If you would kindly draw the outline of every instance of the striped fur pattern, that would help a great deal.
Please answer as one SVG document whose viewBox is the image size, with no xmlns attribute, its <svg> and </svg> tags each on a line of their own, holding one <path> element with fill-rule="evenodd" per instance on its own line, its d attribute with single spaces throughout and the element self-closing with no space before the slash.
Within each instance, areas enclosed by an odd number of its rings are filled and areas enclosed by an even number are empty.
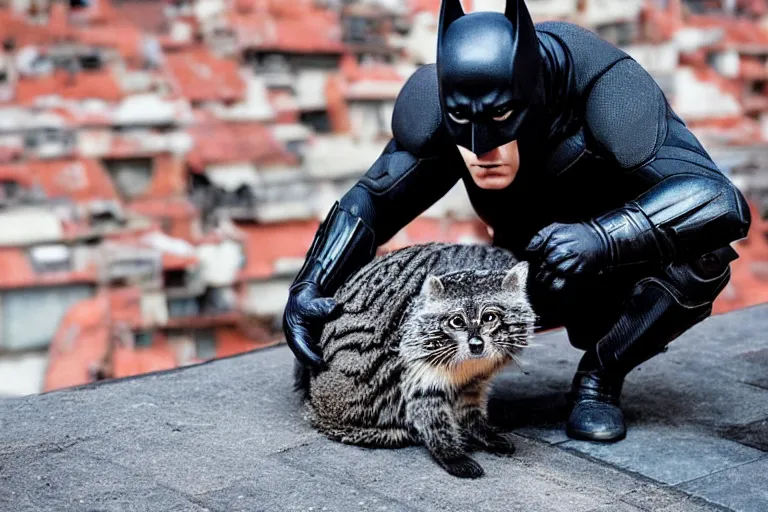
<svg viewBox="0 0 768 512">
<path fill-rule="evenodd" d="M 312 371 L 297 366 L 297 386 L 304 390 L 313 426 L 335 441 L 371 447 L 399 447 L 423 443 L 439 465 L 454 476 L 475 478 L 483 475 L 483 469 L 466 454 L 472 447 L 500 454 L 512 454 L 516 447 L 487 423 L 487 398 L 490 379 L 519 354 L 532 335 L 535 316 L 526 295 L 527 262 L 517 262 L 509 251 L 487 245 L 427 243 L 408 247 L 380 256 L 352 276 L 334 296 L 341 306 L 341 313 L 325 325 L 318 343 L 327 367 Z"/>
</svg>

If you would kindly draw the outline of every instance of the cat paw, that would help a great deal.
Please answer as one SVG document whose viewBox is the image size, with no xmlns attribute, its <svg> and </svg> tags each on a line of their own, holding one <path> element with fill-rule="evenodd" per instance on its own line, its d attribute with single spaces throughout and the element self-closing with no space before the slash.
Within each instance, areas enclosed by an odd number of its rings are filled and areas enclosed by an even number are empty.
<svg viewBox="0 0 768 512">
<path fill-rule="evenodd" d="M 504 436 L 499 434 L 496 434 L 485 440 L 485 449 L 490 453 L 501 456 L 512 456 L 516 451 L 516 446 L 511 440 Z"/>
<path fill-rule="evenodd" d="M 448 473 L 459 478 L 481 478 L 484 474 L 484 470 L 480 465 L 468 456 L 460 456 L 452 459 L 441 461 L 441 464 Z"/>
</svg>

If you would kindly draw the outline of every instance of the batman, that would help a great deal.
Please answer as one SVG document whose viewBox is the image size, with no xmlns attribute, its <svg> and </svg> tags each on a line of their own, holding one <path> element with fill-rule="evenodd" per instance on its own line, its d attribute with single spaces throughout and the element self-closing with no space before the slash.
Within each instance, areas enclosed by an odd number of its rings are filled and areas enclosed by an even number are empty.
<svg viewBox="0 0 768 512">
<path fill-rule="evenodd" d="M 376 161 L 333 206 L 323 221 L 290 290 L 282 321 L 286 339 L 300 364 L 322 366 L 313 345 L 320 328 L 338 309 L 331 296 L 344 280 L 373 258 L 380 247 L 461 181 L 477 214 L 491 229 L 494 245 L 503 246 L 530 263 L 529 294 L 540 318 L 540 329 L 563 327 L 571 344 L 583 352 L 568 393 L 571 410 L 565 427 L 570 438 L 608 442 L 624 439 L 626 428 L 620 398 L 626 374 L 666 350 L 671 341 L 712 314 L 712 304 L 730 280 L 730 263 L 739 257 L 730 244 L 746 236 L 751 220 L 747 202 L 676 113 L 650 74 L 626 53 L 585 28 L 559 20 L 534 24 L 523 0 L 508 0 L 504 13 L 486 12 L 464 13 L 459 0 L 444 0 L 440 13 L 436 63 L 422 66 L 409 77 L 398 95 L 392 117 L 392 138 Z"/>
</svg>

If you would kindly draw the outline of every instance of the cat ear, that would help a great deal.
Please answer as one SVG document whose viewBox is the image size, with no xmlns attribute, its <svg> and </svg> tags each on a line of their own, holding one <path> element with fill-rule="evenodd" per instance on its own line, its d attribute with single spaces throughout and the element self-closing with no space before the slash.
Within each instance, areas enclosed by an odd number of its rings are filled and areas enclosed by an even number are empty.
<svg viewBox="0 0 768 512">
<path fill-rule="evenodd" d="M 528 261 L 521 261 L 513 266 L 506 274 L 502 282 L 502 289 L 515 292 L 519 291 L 525 288 L 527 282 L 529 267 Z"/>
<path fill-rule="evenodd" d="M 433 299 L 441 296 L 444 291 L 444 286 L 441 280 L 437 277 L 433 275 L 429 275 L 426 279 L 422 287 L 421 293 L 428 298 Z"/>
</svg>

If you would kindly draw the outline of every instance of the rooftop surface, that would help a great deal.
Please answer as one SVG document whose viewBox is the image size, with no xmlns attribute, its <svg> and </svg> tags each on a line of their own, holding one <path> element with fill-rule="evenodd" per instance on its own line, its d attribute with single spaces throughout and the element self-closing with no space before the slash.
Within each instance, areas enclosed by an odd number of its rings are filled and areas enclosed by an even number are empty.
<svg viewBox="0 0 768 512">
<path fill-rule="evenodd" d="M 284 345 L 176 370 L 28 397 L 0 400 L 0 511 L 274 511 L 281 510 L 332 511 L 519 510 L 530 511 L 768 511 L 768 304 L 709 318 L 676 340 L 667 352 L 640 367 L 629 376 L 623 397 L 629 428 L 626 440 L 610 445 L 568 440 L 562 431 L 563 399 L 580 353 L 571 347 L 561 330 L 540 335 L 525 356 L 524 371 L 511 367 L 497 382 L 492 403 L 493 420 L 512 429 L 519 450 L 510 458 L 474 454 L 487 473 L 480 481 L 455 479 L 436 466 L 422 447 L 393 450 L 373 450 L 337 444 L 322 437 L 307 425 L 296 395 L 291 391 L 292 355 Z"/>
</svg>

